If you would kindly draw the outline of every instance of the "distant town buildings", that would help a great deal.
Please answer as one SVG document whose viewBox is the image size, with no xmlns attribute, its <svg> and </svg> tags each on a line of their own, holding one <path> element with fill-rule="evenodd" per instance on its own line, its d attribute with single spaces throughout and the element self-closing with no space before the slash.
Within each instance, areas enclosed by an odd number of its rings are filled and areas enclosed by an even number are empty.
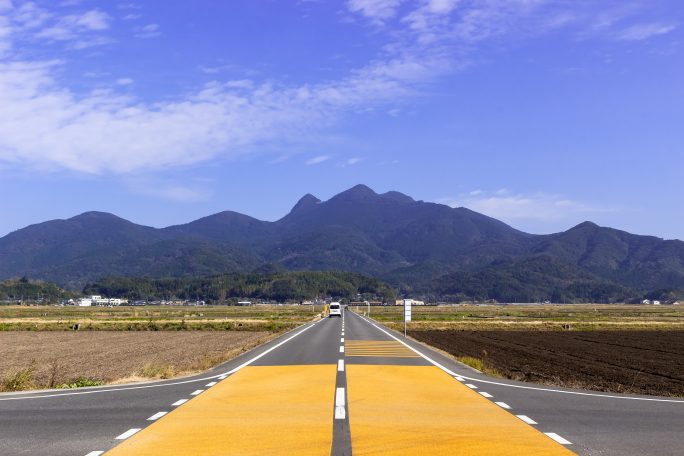
<svg viewBox="0 0 684 456">
<path fill-rule="evenodd" d="M 117 306 L 121 305 L 128 304 L 128 300 L 119 298 L 106 298 L 99 295 L 91 295 L 91 296 L 78 299 L 75 303 L 75 305 L 80 307 L 99 306 Z"/>
</svg>

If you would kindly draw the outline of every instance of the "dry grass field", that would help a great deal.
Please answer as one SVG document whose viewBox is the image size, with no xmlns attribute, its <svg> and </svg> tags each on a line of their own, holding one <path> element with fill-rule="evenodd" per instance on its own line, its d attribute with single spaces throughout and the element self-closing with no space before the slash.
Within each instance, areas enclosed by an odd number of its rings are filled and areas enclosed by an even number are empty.
<svg viewBox="0 0 684 456">
<path fill-rule="evenodd" d="M 276 331 L 289 329 L 305 322 L 322 312 L 322 306 L 276 305 L 256 305 L 243 307 L 231 306 L 210 306 L 190 307 L 154 306 L 136 307 L 128 306 L 116 307 L 0 306 L 0 331 L 25 330 L 43 331 L 48 330 L 71 330 L 75 325 L 79 325 L 80 330 L 156 331 L 173 330 L 226 330 L 249 331 Z"/>
<path fill-rule="evenodd" d="M 581 304 L 583 305 L 511 305 L 483 306 L 467 305 L 431 307 L 412 306 L 412 321 L 409 325 L 410 329 L 418 330 L 439 329 L 472 330 L 563 330 L 565 325 L 569 325 L 571 330 L 652 330 L 684 330 L 684 306 L 662 306 Z M 403 309 L 400 305 L 386 307 L 371 307 L 370 312 L 371 317 L 395 329 L 403 329 Z M 357 311 L 362 313 L 368 310 L 362 306 Z"/>
<path fill-rule="evenodd" d="M 16 390 L 55 387 L 65 384 L 81 382 L 82 386 L 100 383 L 124 382 L 156 378 L 168 378 L 205 370 L 213 366 L 236 356 L 244 351 L 275 337 L 276 333 L 237 331 L 81 331 L 76 332 L 42 331 L 12 331 L 0 333 L 0 390 Z"/>
</svg>

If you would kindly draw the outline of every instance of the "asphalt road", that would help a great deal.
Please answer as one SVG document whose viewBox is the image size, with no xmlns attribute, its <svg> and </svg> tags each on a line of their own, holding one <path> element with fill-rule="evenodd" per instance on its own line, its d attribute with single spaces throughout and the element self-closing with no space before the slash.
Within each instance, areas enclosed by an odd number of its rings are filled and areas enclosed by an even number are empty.
<svg viewBox="0 0 684 456">
<path fill-rule="evenodd" d="M 343 319 L 326 319 L 298 328 L 207 373 L 184 379 L 126 386 L 92 388 L 73 391 L 48 391 L 18 394 L 0 394 L 0 455 L 118 455 L 334 454 L 482 454 L 559 455 L 576 453 L 583 455 L 680 455 L 684 453 L 684 400 L 607 394 L 555 388 L 489 378 L 374 322 L 348 311 Z"/>
</svg>

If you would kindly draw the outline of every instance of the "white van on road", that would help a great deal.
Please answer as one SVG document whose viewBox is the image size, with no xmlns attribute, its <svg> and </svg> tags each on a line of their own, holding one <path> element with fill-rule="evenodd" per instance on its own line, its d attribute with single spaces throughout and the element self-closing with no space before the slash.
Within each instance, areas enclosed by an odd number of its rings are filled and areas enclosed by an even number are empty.
<svg viewBox="0 0 684 456">
<path fill-rule="evenodd" d="M 342 315 L 341 310 L 341 306 L 339 302 L 331 302 L 329 306 L 329 317 L 338 316 L 336 317 L 341 317 Z"/>
</svg>

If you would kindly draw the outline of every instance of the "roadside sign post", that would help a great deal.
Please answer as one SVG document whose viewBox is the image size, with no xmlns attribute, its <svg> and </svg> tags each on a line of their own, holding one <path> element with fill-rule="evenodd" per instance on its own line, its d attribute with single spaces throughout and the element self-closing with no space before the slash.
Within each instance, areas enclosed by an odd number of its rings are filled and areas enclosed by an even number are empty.
<svg viewBox="0 0 684 456">
<path fill-rule="evenodd" d="M 370 305 L 369 301 L 365 301 L 365 302 L 367 305 L 367 314 L 369 318 L 370 316 Z"/>
<path fill-rule="evenodd" d="M 412 300 L 410 299 L 404 299 L 404 336 L 406 337 L 407 322 L 411 322 L 411 310 Z"/>
</svg>

